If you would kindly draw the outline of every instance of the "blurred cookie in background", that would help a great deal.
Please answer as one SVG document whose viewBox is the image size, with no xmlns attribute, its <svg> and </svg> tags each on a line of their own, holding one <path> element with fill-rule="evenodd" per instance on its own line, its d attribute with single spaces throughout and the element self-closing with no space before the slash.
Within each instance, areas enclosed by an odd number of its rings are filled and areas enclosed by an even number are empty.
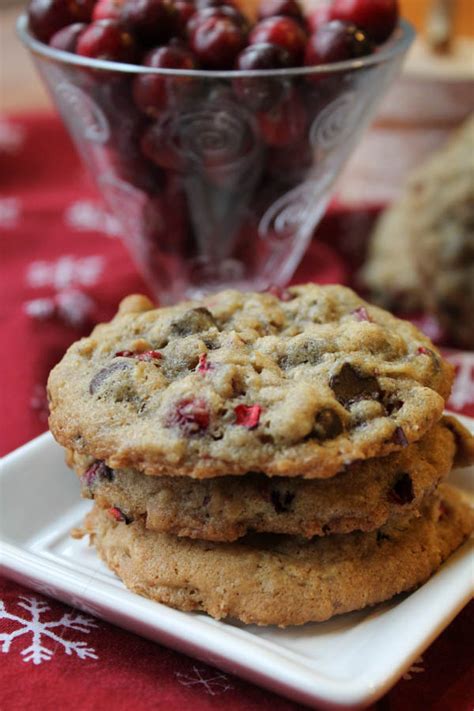
<svg viewBox="0 0 474 711">
<path fill-rule="evenodd" d="M 473 322 L 474 302 L 474 114 L 451 141 L 410 177 L 401 198 L 381 216 L 373 234 L 367 263 L 362 272 L 362 280 L 371 293 L 372 299 L 386 307 L 404 311 L 424 309 L 436 316 L 450 344 L 470 349 L 474 348 L 474 326 Z"/>
</svg>

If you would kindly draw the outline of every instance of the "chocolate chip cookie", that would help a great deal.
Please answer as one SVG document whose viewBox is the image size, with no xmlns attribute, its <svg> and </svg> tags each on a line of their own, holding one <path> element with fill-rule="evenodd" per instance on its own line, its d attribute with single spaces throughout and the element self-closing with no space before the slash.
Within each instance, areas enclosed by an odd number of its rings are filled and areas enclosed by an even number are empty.
<svg viewBox="0 0 474 711">
<path fill-rule="evenodd" d="M 347 287 L 307 285 L 273 293 L 243 293 L 228 291 L 169 308 L 155 309 L 145 297 L 130 297 L 122 302 L 118 315 L 109 323 L 97 326 L 90 337 L 75 343 L 50 375 L 48 387 L 51 414 L 50 427 L 56 439 L 67 448 L 105 461 L 111 469 L 130 468 L 151 475 L 184 475 L 200 478 L 261 472 L 274 476 L 330 477 L 352 462 L 394 452 L 421 438 L 440 417 L 451 388 L 453 371 L 426 337 L 412 325 L 366 303 Z"/>
<path fill-rule="evenodd" d="M 335 615 L 362 608 L 388 599 L 401 592 L 410 590 L 426 581 L 474 529 L 474 512 L 460 493 L 446 485 L 441 485 L 437 494 L 423 505 L 420 517 L 405 517 L 374 532 L 317 537 L 309 541 L 295 537 L 255 534 L 233 543 L 216 543 L 193 540 L 147 530 L 139 520 L 129 524 L 113 518 L 97 506 L 86 518 L 85 529 L 101 557 L 132 591 L 179 609 L 204 611 L 216 618 L 234 617 L 248 623 L 285 626 L 326 620 Z"/>
<path fill-rule="evenodd" d="M 417 443 L 385 457 L 354 463 L 345 472 L 324 480 L 281 477 L 271 479 L 262 474 L 252 473 L 238 477 L 219 477 L 201 481 L 183 477 L 149 477 L 131 470 L 111 470 L 105 463 L 70 454 L 69 462 L 80 475 L 83 496 L 94 499 L 98 507 L 114 510 L 127 521 L 141 519 L 147 529 L 188 537 L 216 541 L 234 541 L 250 531 L 289 534 L 308 537 L 377 529 L 402 514 L 417 512 L 423 500 L 451 470 L 453 466 L 474 464 L 474 437 L 453 418 L 445 417 Z"/>
</svg>

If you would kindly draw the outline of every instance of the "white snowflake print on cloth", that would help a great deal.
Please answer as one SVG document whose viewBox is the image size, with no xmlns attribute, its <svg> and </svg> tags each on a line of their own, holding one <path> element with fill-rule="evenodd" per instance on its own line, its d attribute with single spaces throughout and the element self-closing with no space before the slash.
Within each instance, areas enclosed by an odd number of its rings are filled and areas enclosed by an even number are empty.
<svg viewBox="0 0 474 711">
<path fill-rule="evenodd" d="M 30 264 L 27 270 L 26 279 L 29 286 L 36 288 L 46 286 L 51 286 L 58 290 L 61 290 L 75 286 L 92 286 L 97 283 L 104 269 L 105 259 L 98 255 L 80 258 L 69 255 L 65 255 L 53 261 L 35 261 Z"/>
<path fill-rule="evenodd" d="M 44 320 L 56 315 L 66 324 L 75 327 L 80 327 L 90 318 L 95 307 L 95 303 L 93 299 L 79 290 L 75 289 L 63 291 L 53 297 L 38 298 L 25 302 L 24 307 L 25 313 L 33 319 Z"/>
<path fill-rule="evenodd" d="M 5 229 L 10 229 L 16 227 L 21 214 L 21 204 L 19 199 L 12 197 L 0 198 L 0 228 Z"/>
<path fill-rule="evenodd" d="M 196 687 L 203 690 L 208 694 L 212 696 L 216 696 L 226 692 L 234 688 L 229 681 L 229 677 L 225 674 L 213 669 L 200 667 L 193 665 L 191 672 L 186 673 L 180 672 L 176 672 L 176 678 L 181 685 L 187 687 Z"/>
<path fill-rule="evenodd" d="M 88 646 L 86 642 L 66 640 L 56 632 L 63 628 L 73 630 L 88 635 L 91 629 L 98 626 L 96 622 L 87 616 L 75 611 L 65 613 L 57 620 L 41 622 L 42 614 L 49 611 L 50 607 L 46 602 L 30 596 L 20 596 L 18 605 L 28 612 L 28 618 L 19 616 L 6 611 L 4 602 L 0 600 L 0 620 L 10 621 L 20 625 L 11 632 L 4 632 L 0 633 L 1 652 L 6 653 L 13 651 L 12 643 L 15 639 L 24 635 L 31 635 L 31 644 L 23 648 L 20 653 L 24 662 L 31 662 L 36 665 L 51 660 L 58 650 L 62 647 L 66 655 L 75 655 L 80 659 L 98 659 L 94 649 Z"/>
<path fill-rule="evenodd" d="M 425 668 L 423 664 L 424 661 L 421 655 L 411 666 L 403 676 L 402 678 L 405 680 L 411 680 L 415 674 L 424 672 Z"/>
<path fill-rule="evenodd" d="M 67 207 L 64 214 L 64 220 L 67 225 L 77 231 L 96 231 L 101 232 L 109 237 L 115 237 L 120 236 L 121 232 L 119 223 L 115 217 L 107 212 L 104 208 L 97 203 L 91 200 L 79 200 Z"/>
<path fill-rule="evenodd" d="M 474 404 L 474 354 L 466 353 L 459 353 L 455 354 L 449 354 L 447 358 L 456 368 L 457 372 L 451 395 L 447 405 L 457 410 L 461 410 L 468 405 Z"/>
<path fill-rule="evenodd" d="M 0 119 L 0 153 L 13 154 L 17 153 L 22 147 L 25 141 L 26 135 L 24 128 L 8 121 Z"/>
</svg>

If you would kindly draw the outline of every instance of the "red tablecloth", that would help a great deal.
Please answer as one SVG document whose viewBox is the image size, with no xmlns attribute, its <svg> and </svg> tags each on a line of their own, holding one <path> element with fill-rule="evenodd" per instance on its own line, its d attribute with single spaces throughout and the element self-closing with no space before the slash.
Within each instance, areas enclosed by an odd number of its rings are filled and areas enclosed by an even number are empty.
<svg viewBox="0 0 474 711">
<path fill-rule="evenodd" d="M 2 405 L 0 409 L 0 454 L 4 454 L 46 430 L 47 424 L 45 385 L 48 372 L 72 341 L 87 333 L 95 322 L 111 318 L 119 301 L 127 293 L 147 290 L 118 238 L 119 230 L 115 220 L 105 212 L 93 186 L 89 183 L 58 120 L 49 116 L 0 119 L 0 243 L 2 251 L 0 306 L 2 369 Z M 296 711 L 301 706 L 101 621 L 80 623 L 66 606 L 0 578 L 0 596 L 1 706 L 6 711 L 43 711 L 70 707 L 78 711 L 107 707 L 120 710 L 204 711 L 224 708 L 228 711 Z M 470 604 L 375 708 L 397 710 L 472 711 L 474 705 L 472 632 L 474 628 L 474 605 Z M 344 214 L 339 211 L 327 217 L 294 280 L 348 281 L 347 263 L 359 259 L 371 213 Z M 448 353 L 460 370 L 451 405 L 459 411 L 474 415 L 474 354 Z M 28 652 L 35 630 L 42 633 L 43 652 Z M 81 659 L 79 646 L 68 646 L 68 642 L 86 642 L 87 653 Z M 429 320 L 423 320 L 424 328 L 433 327 Z M 336 237 L 340 252 L 333 251 Z M 57 639 L 46 633 L 54 629 Z"/>
</svg>

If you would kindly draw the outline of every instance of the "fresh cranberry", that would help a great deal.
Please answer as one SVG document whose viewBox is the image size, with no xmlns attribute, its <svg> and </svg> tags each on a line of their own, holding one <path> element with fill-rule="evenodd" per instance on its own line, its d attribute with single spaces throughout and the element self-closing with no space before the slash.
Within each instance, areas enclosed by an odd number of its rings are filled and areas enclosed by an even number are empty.
<svg viewBox="0 0 474 711">
<path fill-rule="evenodd" d="M 249 43 L 253 44 L 268 43 L 275 44 L 284 48 L 291 56 L 293 65 L 299 65 L 303 59 L 307 38 L 306 32 L 296 20 L 289 17 L 281 16 L 274 16 L 261 21 L 255 25 L 249 36 Z"/>
<path fill-rule="evenodd" d="M 252 429 L 258 426 L 262 409 L 260 405 L 255 405 L 247 406 L 243 404 L 235 406 L 234 410 L 236 418 L 236 424 L 247 428 Z"/>
<path fill-rule="evenodd" d="M 219 13 L 205 18 L 194 24 L 190 36 L 190 45 L 196 56 L 202 65 L 207 68 L 218 69 L 228 69 L 232 67 L 237 56 L 244 46 L 246 41 L 246 34 L 237 22 Z M 191 18 L 191 22 L 195 19 Z"/>
<path fill-rule="evenodd" d="M 258 111 L 266 111 L 279 102 L 286 90 L 287 84 L 282 78 L 274 77 L 243 77 L 234 80 L 233 87 L 236 94 L 252 109 Z M 277 45 L 266 43 L 248 45 L 238 56 L 235 65 L 236 69 L 245 71 L 271 69 L 279 69 L 289 67 L 292 63 L 290 54 L 284 48 Z"/>
<path fill-rule="evenodd" d="M 181 149 L 173 130 L 172 120 L 168 116 L 164 116 L 161 120 L 151 125 L 143 134 L 140 145 L 143 155 L 160 167 L 173 171 L 180 171 L 184 168 L 182 153 Z"/>
<path fill-rule="evenodd" d="M 89 490 L 92 490 L 98 481 L 113 481 L 114 477 L 114 473 L 112 469 L 107 466 L 103 461 L 98 460 L 88 467 L 84 474 L 80 477 L 83 483 Z"/>
<path fill-rule="evenodd" d="M 93 10 L 92 17 L 93 21 L 98 20 L 109 19 L 118 20 L 121 14 L 124 0 L 98 0 Z"/>
<path fill-rule="evenodd" d="M 167 426 L 177 426 L 187 435 L 192 435 L 202 433 L 209 427 L 210 419 L 209 411 L 206 403 L 203 399 L 185 398 L 178 402 L 173 410 L 168 417 L 166 422 Z"/>
<path fill-rule="evenodd" d="M 152 46 L 165 42 L 175 34 L 179 27 L 179 17 L 172 0 L 125 0 L 121 16 L 121 20 L 133 35 L 145 46 Z"/>
<path fill-rule="evenodd" d="M 306 110 L 297 93 L 294 90 L 289 96 L 278 105 L 268 112 L 262 112 L 258 114 L 258 119 L 261 134 L 266 144 L 273 146 L 286 146 L 299 141 L 303 138 L 308 120 Z"/>
<path fill-rule="evenodd" d="M 307 135 L 303 135 L 299 140 L 282 147 L 274 146 L 267 151 L 266 164 L 266 170 L 269 175 L 276 178 L 280 181 L 287 183 L 300 183 L 304 178 L 314 159 L 314 150 L 310 144 Z"/>
<path fill-rule="evenodd" d="M 354 24 L 364 30 L 371 40 L 379 44 L 384 42 L 393 32 L 397 24 L 399 16 L 398 0 L 334 0 L 331 6 L 331 13 L 332 19 L 343 20 Z"/>
<path fill-rule="evenodd" d="M 431 355 L 432 353 L 430 350 L 423 346 L 421 346 L 417 348 L 417 353 L 420 354 L 427 355 Z"/>
<path fill-rule="evenodd" d="M 308 24 L 312 33 L 317 29 L 324 24 L 328 23 L 332 19 L 331 10 L 331 6 L 330 2 L 326 2 L 316 6 L 316 7 L 310 14 L 308 18 Z"/>
<path fill-rule="evenodd" d="M 240 27 L 243 32 L 248 33 L 249 25 L 247 20 L 241 12 L 232 6 L 222 5 L 224 6 L 212 6 L 206 7 L 194 13 L 188 22 L 186 30 L 189 37 L 193 34 L 198 25 L 202 23 L 206 19 L 213 17 L 222 17 L 230 20 Z"/>
<path fill-rule="evenodd" d="M 186 37 L 187 25 L 191 17 L 196 13 L 196 9 L 193 3 L 187 0 L 175 0 L 174 6 L 177 14 L 177 30 L 180 36 Z"/>
<path fill-rule="evenodd" d="M 353 59 L 373 53 L 373 47 L 364 33 L 351 23 L 335 20 L 316 30 L 310 37 L 306 47 L 305 64 L 311 66 Z"/>
<path fill-rule="evenodd" d="M 133 84 L 133 96 L 136 106 L 145 113 L 152 116 L 158 114 L 170 105 L 174 105 L 184 95 L 192 90 L 194 79 L 185 77 L 177 77 L 155 74 L 141 74 L 135 77 Z M 162 47 L 152 50 L 147 54 L 143 63 L 147 67 L 191 70 L 196 68 L 196 62 L 191 52 L 184 47 L 174 45 Z"/>
<path fill-rule="evenodd" d="M 121 62 L 133 62 L 136 57 L 136 47 L 132 36 L 127 32 L 123 28 L 117 21 L 111 20 L 100 20 L 92 23 L 89 26 L 81 35 L 77 44 L 77 53 L 82 56 L 90 58 L 97 59 Z"/>
<path fill-rule="evenodd" d="M 50 46 L 58 50 L 75 53 L 78 41 L 87 26 L 85 23 L 74 23 L 61 29 L 52 36 L 49 42 Z"/>
<path fill-rule="evenodd" d="M 295 297 L 286 288 L 277 286 L 272 284 L 266 291 L 280 300 L 280 301 L 285 302 L 291 301 Z"/>
<path fill-rule="evenodd" d="M 31 0 L 28 9 L 29 26 L 33 34 L 39 39 L 44 42 L 48 42 L 55 33 L 67 25 L 78 22 L 89 22 L 91 18 L 91 14 L 96 0 L 51 0 Z"/>
<path fill-rule="evenodd" d="M 260 20 L 275 16 L 287 16 L 292 17 L 300 21 L 303 21 L 303 14 L 300 6 L 296 0 L 262 0 L 258 9 L 258 16 Z"/>
</svg>

